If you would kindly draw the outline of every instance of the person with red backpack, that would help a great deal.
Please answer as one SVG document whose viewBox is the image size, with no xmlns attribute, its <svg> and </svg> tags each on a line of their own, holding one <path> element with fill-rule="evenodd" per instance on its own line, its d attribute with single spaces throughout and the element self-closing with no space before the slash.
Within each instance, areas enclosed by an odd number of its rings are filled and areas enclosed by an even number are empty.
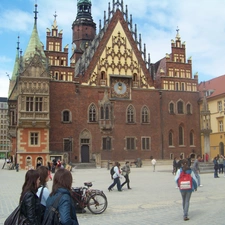
<svg viewBox="0 0 225 225">
<path fill-rule="evenodd" d="M 184 221 L 190 220 L 189 219 L 188 214 L 191 195 L 193 191 L 197 191 L 197 180 L 194 173 L 191 169 L 190 167 L 187 159 L 183 159 L 181 162 L 181 168 L 177 170 L 176 176 L 175 177 L 175 181 L 179 187 L 182 198 L 183 213 L 183 217 Z"/>
</svg>

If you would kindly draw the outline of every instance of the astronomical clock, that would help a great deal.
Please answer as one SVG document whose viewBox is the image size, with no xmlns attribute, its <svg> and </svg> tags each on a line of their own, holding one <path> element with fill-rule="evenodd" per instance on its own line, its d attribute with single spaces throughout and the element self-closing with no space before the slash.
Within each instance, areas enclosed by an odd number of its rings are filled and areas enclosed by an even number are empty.
<svg viewBox="0 0 225 225">
<path fill-rule="evenodd" d="M 130 99 L 130 79 L 128 78 L 112 77 L 111 78 L 111 98 L 122 99 Z"/>
</svg>

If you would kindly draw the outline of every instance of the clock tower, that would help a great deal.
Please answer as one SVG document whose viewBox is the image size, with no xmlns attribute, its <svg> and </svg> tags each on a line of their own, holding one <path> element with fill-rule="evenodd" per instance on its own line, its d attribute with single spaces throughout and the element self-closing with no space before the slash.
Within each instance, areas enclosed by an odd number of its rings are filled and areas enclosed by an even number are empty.
<svg viewBox="0 0 225 225">
<path fill-rule="evenodd" d="M 90 43 L 94 38 L 96 34 L 96 25 L 93 20 L 91 13 L 91 7 L 92 5 L 90 0 L 79 0 L 77 3 L 77 15 L 75 20 L 72 25 L 73 35 L 72 39 L 73 47 L 73 51 L 72 55 L 71 60 L 76 63 L 85 50 L 89 45 Z"/>
</svg>

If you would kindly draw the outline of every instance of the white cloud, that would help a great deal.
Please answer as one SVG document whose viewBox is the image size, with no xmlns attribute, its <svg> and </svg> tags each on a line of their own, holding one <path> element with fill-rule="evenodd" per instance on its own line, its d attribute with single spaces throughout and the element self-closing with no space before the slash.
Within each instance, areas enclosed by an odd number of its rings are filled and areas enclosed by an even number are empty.
<svg viewBox="0 0 225 225">
<path fill-rule="evenodd" d="M 224 39 L 225 35 L 225 16 L 224 12 L 225 5 L 225 1 L 217 0 L 191 0 L 187 1 L 173 0 L 142 0 L 138 2 L 135 0 L 124 0 L 124 12 L 126 8 L 125 5 L 128 5 L 128 20 L 132 13 L 133 25 L 137 23 L 137 30 L 142 36 L 142 44 L 146 43 L 147 53 L 151 53 L 151 61 L 155 62 L 165 56 L 165 53 L 171 53 L 171 39 L 175 39 L 177 26 L 179 27 L 181 39 L 186 42 L 186 57 L 192 56 L 193 62 L 193 73 L 199 71 L 199 81 L 211 79 L 214 76 L 225 74 L 224 61 L 225 43 Z M 55 10 L 57 15 L 58 28 L 63 30 L 63 45 L 71 44 L 72 40 L 72 24 L 76 17 L 77 13 L 77 1 L 71 0 L 58 1 L 52 0 L 38 0 L 38 29 L 41 40 L 45 45 L 46 41 L 46 27 L 51 28 L 54 18 Z M 25 51 L 33 26 L 34 17 L 33 13 L 34 9 L 34 1 L 29 0 L 29 8 L 20 5 L 15 6 L 12 10 L 6 9 L 0 16 L 0 29 L 4 31 L 0 34 L 0 38 L 4 37 L 4 33 L 10 34 L 15 36 L 15 41 L 19 31 L 21 37 L 20 40 L 20 47 Z M 103 26 L 104 11 L 106 11 L 106 17 L 108 17 L 108 3 L 109 1 L 112 9 L 112 0 L 92 0 L 92 15 L 98 31 L 100 18 Z M 8 49 L 12 52 L 10 56 L 7 55 L 8 52 L 0 53 L 5 55 L 6 59 L 12 57 L 11 63 L 4 62 L 12 67 L 7 70 L 13 69 L 13 64 L 15 56 L 15 43 L 11 43 Z M 15 3 L 18 0 L 10 0 Z"/>
</svg>

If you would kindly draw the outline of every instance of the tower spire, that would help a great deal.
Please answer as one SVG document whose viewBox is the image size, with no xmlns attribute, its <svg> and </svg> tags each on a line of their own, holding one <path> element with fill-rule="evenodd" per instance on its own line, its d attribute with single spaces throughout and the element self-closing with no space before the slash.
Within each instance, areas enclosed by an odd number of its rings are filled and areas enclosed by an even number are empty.
<svg viewBox="0 0 225 225">
<path fill-rule="evenodd" d="M 35 9 L 34 13 L 35 15 L 34 20 L 34 24 L 37 25 L 37 13 L 38 15 L 37 6 L 39 5 L 35 4 Z"/>
</svg>

